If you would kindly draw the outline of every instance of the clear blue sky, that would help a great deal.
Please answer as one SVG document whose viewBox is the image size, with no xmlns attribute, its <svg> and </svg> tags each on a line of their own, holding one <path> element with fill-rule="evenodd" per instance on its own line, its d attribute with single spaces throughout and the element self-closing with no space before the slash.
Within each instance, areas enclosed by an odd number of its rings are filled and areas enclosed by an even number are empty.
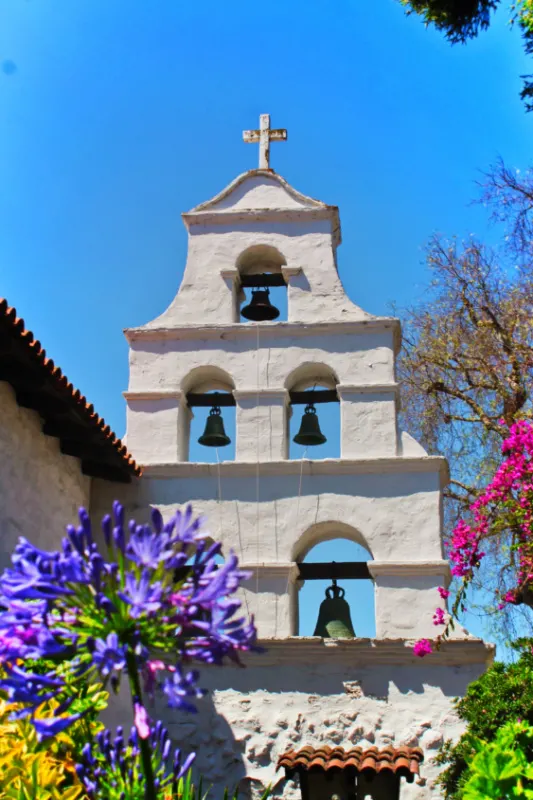
<svg viewBox="0 0 533 800">
<path fill-rule="evenodd" d="M 302 192 L 340 206 L 344 242 L 339 252 L 340 275 L 351 298 L 371 313 L 387 313 L 391 300 L 403 305 L 420 296 L 426 277 L 421 247 L 434 230 L 462 235 L 485 230 L 484 209 L 469 204 L 479 172 L 499 155 L 520 169 L 531 162 L 533 117 L 525 114 L 519 98 L 520 75 L 529 71 L 517 31 L 509 32 L 505 7 L 488 33 L 466 47 L 452 47 L 415 17 L 407 18 L 397 0 L 354 0 L 291 2 L 287 0 L 181 3 L 171 0 L 3 0 L 0 11 L 0 293 L 17 307 L 50 354 L 120 435 L 125 431 L 122 392 L 127 387 L 127 347 L 121 329 L 151 320 L 167 306 L 180 284 L 187 242 L 179 214 L 216 193 L 238 174 L 256 165 L 256 148 L 242 143 L 241 130 L 256 126 L 260 112 L 271 112 L 273 126 L 289 128 L 289 142 L 272 147 L 272 166 Z"/>
</svg>

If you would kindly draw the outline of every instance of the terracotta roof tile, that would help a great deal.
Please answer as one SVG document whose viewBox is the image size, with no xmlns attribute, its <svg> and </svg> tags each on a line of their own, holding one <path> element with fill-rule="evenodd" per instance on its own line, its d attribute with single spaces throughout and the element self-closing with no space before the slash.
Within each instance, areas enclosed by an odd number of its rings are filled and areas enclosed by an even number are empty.
<svg viewBox="0 0 533 800">
<path fill-rule="evenodd" d="M 388 747 L 380 749 L 373 747 L 366 748 L 356 747 L 345 749 L 341 747 L 332 747 L 325 745 L 317 748 L 308 746 L 295 750 L 288 751 L 278 758 L 277 768 L 285 768 L 288 777 L 299 771 L 319 770 L 326 771 L 334 769 L 353 769 L 359 772 L 373 772 L 378 773 L 383 770 L 389 770 L 411 782 L 419 772 L 419 765 L 423 760 L 423 753 L 420 748 L 400 747 Z"/>
<path fill-rule="evenodd" d="M 9 306 L 6 300 L 0 298 L 0 380 L 5 380 L 11 384 L 17 393 L 17 401 L 22 405 L 39 410 L 46 422 L 48 417 L 54 417 L 49 433 L 67 442 L 73 424 L 77 427 L 80 453 L 92 446 L 91 457 L 82 457 L 82 467 L 85 473 L 99 477 L 106 477 L 111 480 L 128 480 L 141 474 L 141 470 L 122 442 L 94 409 L 81 392 L 72 385 L 62 371 L 47 354 L 30 329 L 26 329 L 24 320 L 17 316 L 16 309 Z M 49 411 L 50 407 L 55 410 L 55 414 Z M 21 394 L 25 399 L 21 402 Z"/>
</svg>

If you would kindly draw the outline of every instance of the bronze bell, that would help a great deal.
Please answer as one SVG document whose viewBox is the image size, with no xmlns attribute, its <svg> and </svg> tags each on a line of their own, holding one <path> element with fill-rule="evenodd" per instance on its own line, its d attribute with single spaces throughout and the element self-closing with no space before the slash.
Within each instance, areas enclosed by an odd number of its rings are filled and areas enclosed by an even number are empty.
<svg viewBox="0 0 533 800">
<path fill-rule="evenodd" d="M 327 440 L 320 430 L 319 422 L 316 410 L 314 405 L 311 403 L 306 406 L 302 419 L 299 432 L 294 436 L 293 441 L 298 444 L 306 446 L 314 446 L 324 444 Z"/>
<path fill-rule="evenodd" d="M 335 579 L 333 579 L 332 585 L 326 589 L 326 597 L 321 604 L 317 624 L 314 632 L 314 636 L 319 636 L 323 638 L 355 638 L 355 634 L 352 623 L 348 602 L 344 599 L 345 591 L 342 587 L 338 587 Z"/>
<path fill-rule="evenodd" d="M 241 313 L 243 317 L 252 321 L 270 321 L 276 319 L 280 313 L 278 309 L 270 303 L 269 296 L 269 291 L 266 287 L 265 289 L 252 290 L 251 302 L 242 309 Z"/>
<path fill-rule="evenodd" d="M 206 421 L 206 425 L 203 435 L 199 437 L 198 442 L 203 445 L 209 447 L 221 447 L 231 444 L 230 438 L 226 435 L 224 427 L 223 419 L 221 415 L 221 410 L 219 406 L 213 406 Z"/>
</svg>

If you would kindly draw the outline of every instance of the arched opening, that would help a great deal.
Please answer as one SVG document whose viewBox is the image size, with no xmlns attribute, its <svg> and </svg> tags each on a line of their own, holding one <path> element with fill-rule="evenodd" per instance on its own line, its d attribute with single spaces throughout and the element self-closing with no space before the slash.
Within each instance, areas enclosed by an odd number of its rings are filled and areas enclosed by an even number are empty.
<svg viewBox="0 0 533 800">
<path fill-rule="evenodd" d="M 332 585 L 333 576 L 337 575 L 337 585 L 346 591 L 344 598 L 349 606 L 352 625 L 357 638 L 375 638 L 376 632 L 374 585 L 365 562 L 372 561 L 372 556 L 365 542 L 356 530 L 344 523 L 329 522 L 315 525 L 305 533 L 295 550 L 294 559 L 300 565 L 300 574 L 303 579 L 298 582 L 299 591 L 297 597 L 298 613 L 294 615 L 298 620 L 298 636 L 313 636 L 319 616 L 320 606 L 325 597 L 326 590 Z"/>
<path fill-rule="evenodd" d="M 290 459 L 308 458 L 313 459 L 340 458 L 341 447 L 340 438 L 340 409 L 337 391 L 338 379 L 333 370 L 324 363 L 307 362 L 301 365 L 289 375 L 284 386 L 289 390 L 290 403 L 287 412 L 288 453 Z"/>
<path fill-rule="evenodd" d="M 236 311 L 236 320 L 246 323 L 256 321 L 286 321 L 288 317 L 287 285 L 281 268 L 287 263 L 284 257 L 275 247 L 267 245 L 256 245 L 245 250 L 239 257 L 236 264 L 239 274 L 239 286 L 236 295 L 237 306 Z M 270 320 L 268 306 L 272 307 Z M 278 311 L 278 315 L 274 317 L 274 308 Z M 260 319 L 253 320 L 253 316 L 259 316 Z"/>
<path fill-rule="evenodd" d="M 223 370 L 214 366 L 197 367 L 185 378 L 182 384 L 185 400 L 182 428 L 180 434 L 184 456 L 182 460 L 203 463 L 214 463 L 235 460 L 236 418 L 233 392 L 234 386 L 232 378 Z"/>
</svg>

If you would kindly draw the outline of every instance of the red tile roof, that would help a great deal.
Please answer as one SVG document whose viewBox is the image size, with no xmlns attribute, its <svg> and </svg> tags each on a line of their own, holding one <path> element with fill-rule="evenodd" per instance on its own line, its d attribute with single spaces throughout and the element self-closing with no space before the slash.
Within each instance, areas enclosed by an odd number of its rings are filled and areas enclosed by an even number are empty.
<svg viewBox="0 0 533 800">
<path fill-rule="evenodd" d="M 410 783 L 419 772 L 419 765 L 423 760 L 423 753 L 420 748 L 400 747 L 387 747 L 380 749 L 373 747 L 366 748 L 354 747 L 346 750 L 341 747 L 332 747 L 324 745 L 317 748 L 307 746 L 297 750 L 291 750 L 278 757 L 277 769 L 284 767 L 289 778 L 296 772 L 313 770 L 328 771 L 334 769 L 352 769 L 358 772 L 379 772 L 385 770 L 391 771 L 401 777 L 405 777 Z"/>
<path fill-rule="evenodd" d="M 25 328 L 24 320 L 18 317 L 15 308 L 10 307 L 5 299 L 0 299 L 0 380 L 9 382 L 15 390 L 18 404 L 38 411 L 44 419 L 43 433 L 60 438 L 62 452 L 80 458 L 83 472 L 94 477 L 100 477 L 114 481 L 126 482 L 141 474 L 141 470 L 120 440 L 79 391 L 69 381 L 52 359 L 48 358 L 44 349 L 31 331 Z"/>
</svg>

